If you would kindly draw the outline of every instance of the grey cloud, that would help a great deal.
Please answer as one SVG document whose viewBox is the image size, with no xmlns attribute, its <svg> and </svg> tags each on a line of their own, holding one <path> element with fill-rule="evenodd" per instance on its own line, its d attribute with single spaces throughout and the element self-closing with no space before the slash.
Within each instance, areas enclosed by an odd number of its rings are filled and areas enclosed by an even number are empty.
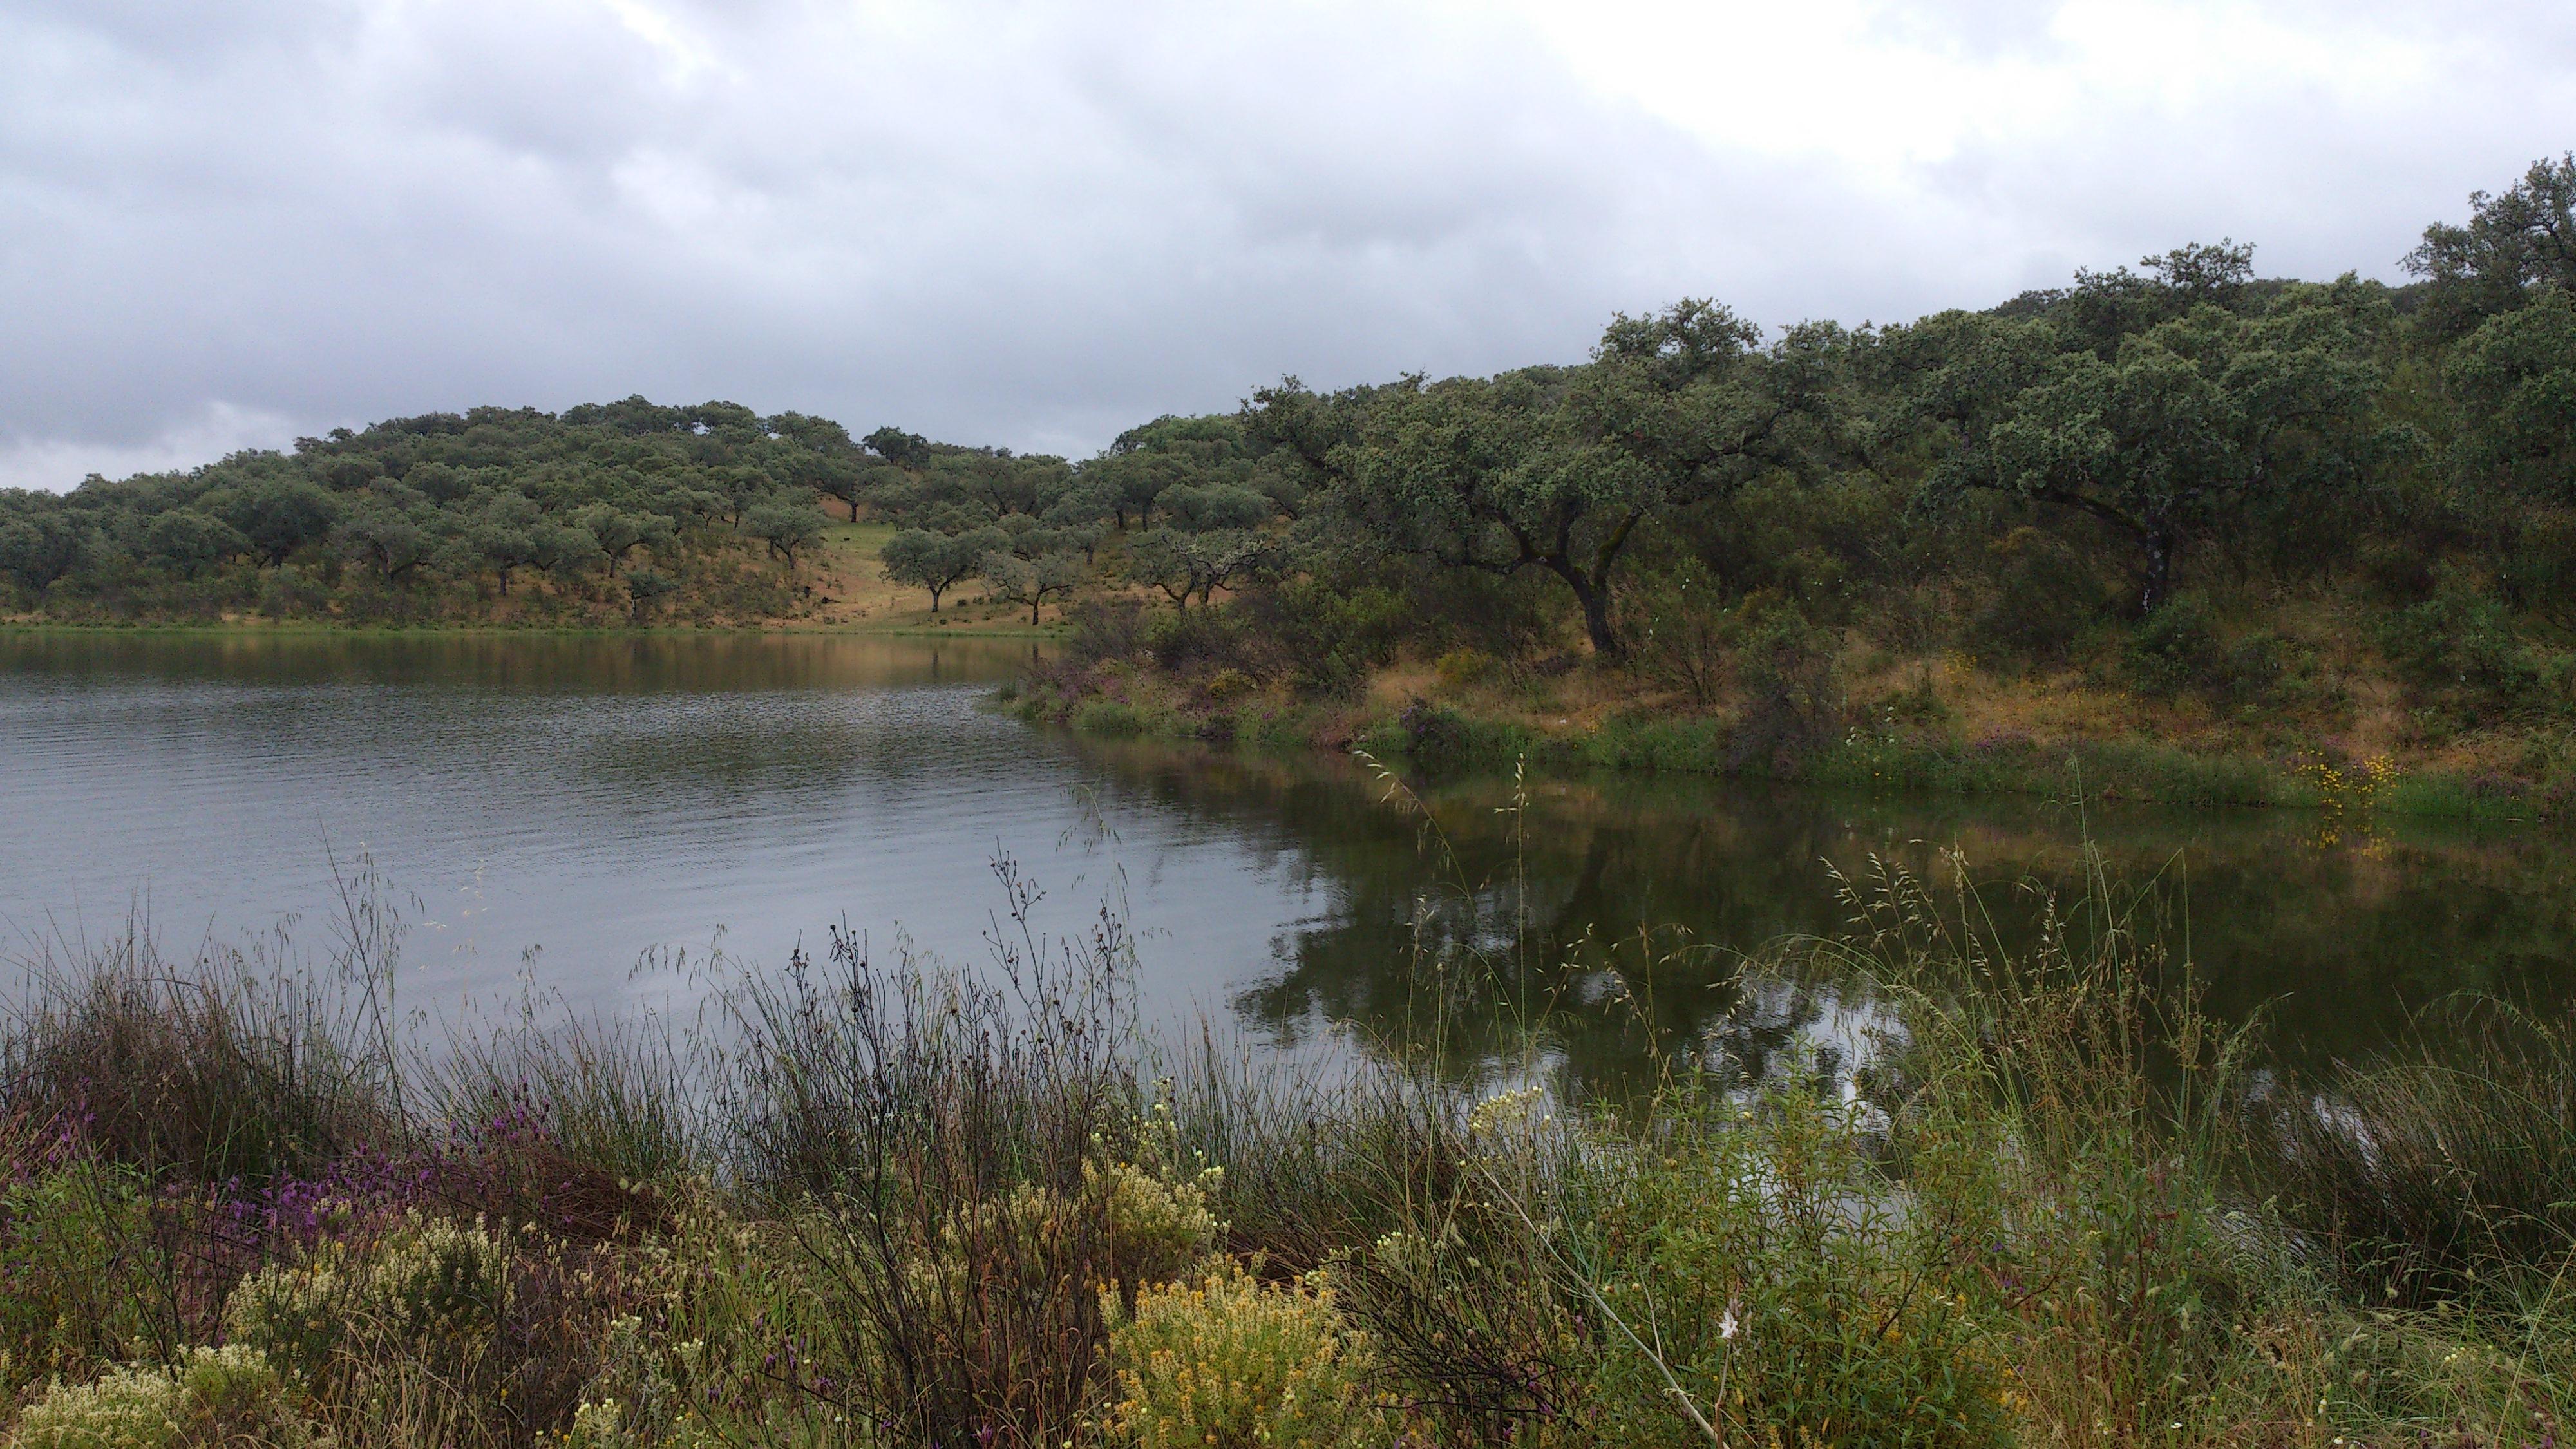
<svg viewBox="0 0 2576 1449">
<path fill-rule="evenodd" d="M 2389 274 L 2418 227 L 2556 149 L 2573 29 L 2557 11 L 2489 1 L 2436 29 L 2393 0 L 2364 7 L 2367 23 L 2424 51 L 2421 91 L 2361 102 L 2284 87 L 2166 103 L 2106 98 L 2047 135 L 1972 135 L 1951 158 L 1901 173 L 1718 146 L 1582 80 L 1532 32 L 1493 13 L 1435 6 L 998 3 L 882 8 L 796 3 L 613 6 L 572 0 L 149 6 L 0 2 L 0 418 L 0 482 L 68 486 L 81 460 L 143 461 L 422 410 L 647 394 L 823 412 L 851 423 L 1081 452 L 1153 413 L 1221 407 L 1285 371 L 1330 384 L 1406 370 L 1473 371 L 1580 355 L 1609 313 L 1714 292 L 1764 320 L 1888 318 L 1991 299 L 2199 235 L 2257 240 L 2268 270 Z M 1884 33 L 1944 54 L 2051 61 L 2056 3 L 1881 6 Z M 2287 0 L 2265 12 L 2324 27 L 2322 0 Z M 1814 104 L 1851 103 L 1819 56 Z"/>
</svg>

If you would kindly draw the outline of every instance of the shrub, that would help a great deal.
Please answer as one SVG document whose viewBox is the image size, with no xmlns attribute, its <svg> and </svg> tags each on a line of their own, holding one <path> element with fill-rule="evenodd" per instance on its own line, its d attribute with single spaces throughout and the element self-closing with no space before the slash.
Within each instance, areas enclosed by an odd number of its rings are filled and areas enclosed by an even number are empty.
<svg viewBox="0 0 2576 1449">
<path fill-rule="evenodd" d="M 2522 520 L 2498 571 L 2498 589 L 2514 607 L 2545 613 L 2563 623 L 2568 617 L 2569 601 L 2576 593 L 2576 513 L 2553 508 L 2533 511 Z"/>
<path fill-rule="evenodd" d="M 1374 1363 L 1367 1339 L 1342 1323 L 1329 1288 L 1305 1284 L 1284 1286 L 1262 1283 L 1232 1265 L 1197 1284 L 1177 1284 L 1138 1292 L 1133 1315 L 1115 1324 L 1109 1340 L 1117 1394 L 1107 1417 L 1114 1436 L 1141 1449 L 1245 1449 L 1264 1444 L 1332 1449 L 1385 1444 L 1391 1432 L 1386 1412 L 1368 1385 Z"/>
<path fill-rule="evenodd" d="M 1064 650 L 1076 662 L 1090 664 L 1134 658 L 1146 649 L 1148 636 L 1145 611 L 1139 602 L 1131 598 L 1113 597 L 1079 601 L 1068 611 L 1072 629 Z"/>
<path fill-rule="evenodd" d="M 1872 1162 L 1861 1115 L 1793 1089 L 1768 1093 L 1757 1108 L 1738 1109 L 1720 1095 L 1689 1087 L 1617 1155 L 1594 1163 L 1576 1183 L 1584 1255 L 1603 1316 L 1593 1381 L 1594 1429 L 1609 1443 L 1678 1446 L 1705 1442 L 1705 1431 L 1676 1401 L 1688 1393 L 1701 1418 L 1730 1439 L 1754 1443 L 1961 1446 L 2003 1443 L 2007 1435 L 1993 1355 L 1984 1350 L 1984 1326 L 1964 1295 L 1979 1286 L 1945 1241 L 1956 1226 L 1934 1199 L 1901 1204 Z"/>
<path fill-rule="evenodd" d="M 192 1349 L 174 1369 L 123 1366 L 86 1385 L 56 1384 L 22 1414 L 8 1442 L 12 1449 L 156 1449 L 175 1442 L 260 1445 L 265 1449 L 302 1449 L 314 1436 L 287 1404 L 280 1375 L 257 1352 L 237 1346 Z"/>
<path fill-rule="evenodd" d="M 1352 1320 L 1367 1331 L 1389 1382 L 1409 1410 L 1429 1419 L 1442 1443 L 1524 1442 L 1569 1418 L 1581 1402 L 1585 1315 L 1558 1241 L 1530 1227 L 1561 1215 L 1551 1191 L 1562 1180 L 1564 1140 L 1539 1128 L 1527 1110 L 1539 1094 L 1525 1091 L 1486 1102 L 1464 1120 L 1395 1122 L 1403 1155 L 1379 1164 L 1370 1187 L 1392 1209 L 1394 1228 L 1337 1256 L 1329 1265 Z"/>
<path fill-rule="evenodd" d="M 1391 661 L 1406 619 L 1402 598 L 1387 589 L 1372 586 L 1344 591 L 1310 579 L 1299 579 L 1243 596 L 1228 613 L 1240 616 L 1253 635 L 1273 644 L 1282 669 L 1301 693 L 1336 698 L 1356 692 L 1365 682 L 1369 668 Z"/>
<path fill-rule="evenodd" d="M 349 990 L 298 975 L 263 973 L 236 954 L 181 964 L 161 960 L 147 937 L 132 932 L 96 959 L 64 972 L 40 962 L 32 994 L 0 1049 L 0 1090 L 12 1111 L 34 1122 L 79 1123 L 79 1136 L 102 1156 L 153 1174 L 168 1168 L 198 1182 L 321 1176 L 336 1157 L 357 1142 L 383 1139 L 392 1115 L 379 1042 L 361 1040 L 367 981 Z"/>
<path fill-rule="evenodd" d="M 1205 685 L 1205 692 L 1210 701 L 1221 705 L 1257 691 L 1260 684 L 1248 674 L 1238 669 L 1226 668 L 1218 671 Z"/>
<path fill-rule="evenodd" d="M 253 1347 L 311 1380 L 331 1373 L 340 1354 L 400 1345 L 446 1363 L 465 1358 L 497 1326 L 507 1298 L 509 1257 L 505 1244 L 478 1219 L 470 1225 L 414 1213 L 408 1213 L 376 1242 L 330 1241 L 303 1263 L 270 1265 L 238 1283 L 226 1303 L 226 1324 L 233 1340 Z"/>
<path fill-rule="evenodd" d="M 631 1314 L 615 1317 L 607 1327 L 600 1371 L 585 1388 L 567 1437 L 579 1449 L 618 1449 L 670 1440 L 681 1418 L 682 1392 L 645 1338 L 643 1320 Z"/>
<path fill-rule="evenodd" d="M 2199 1434 L 2227 1412 L 2214 1391 L 2236 1373 L 2269 1374 L 2254 1353 L 2267 1303 L 2249 1278 L 2244 1223 L 2226 1211 L 2220 1179 L 2236 1138 L 2246 1037 L 2208 1020 L 2187 966 L 2170 966 L 2129 902 L 2108 888 L 2098 857 L 2088 857 L 2089 895 L 2068 905 L 2050 901 L 2035 940 L 2009 945 L 1975 914 L 1970 891 L 1946 908 L 1898 871 L 1875 897 L 1848 891 L 1865 944 L 1834 959 L 1883 974 L 1904 1032 L 1899 1051 L 1870 1069 L 1872 1094 L 1899 1111 L 1891 1146 L 1918 1203 L 1908 1213 L 1954 1246 L 1960 1284 L 1989 1283 L 1988 1302 L 2027 1425 L 2045 1442 L 2148 1442 L 2178 1423 Z"/>
<path fill-rule="evenodd" d="M 0 1388 L 12 1387 L 24 1376 L 84 1372 L 153 1347 L 155 1306 L 167 1306 L 152 1271 L 154 1250 L 139 1178 L 129 1170 L 82 1156 L 49 1166 L 0 1190 L 0 1361 Z"/>
<path fill-rule="evenodd" d="M 1632 642 L 1637 666 L 1649 679 L 1679 692 L 1701 707 L 1715 702 L 1726 679 L 1729 652 L 1722 592 L 1695 567 L 1685 567 L 1670 574 L 1653 576 L 1627 592 L 1621 600 L 1622 632 Z"/>
<path fill-rule="evenodd" d="M 181 1384 L 166 1371 L 121 1367 L 91 1383 L 73 1386 L 56 1385 L 22 1414 L 10 1442 L 14 1449 L 158 1449 L 179 1437 L 185 1405 Z"/>
<path fill-rule="evenodd" d="M 1071 727 L 1080 732 L 1110 737 L 1129 737 L 1147 734 L 1150 719 L 1145 711 L 1126 701 L 1096 697 L 1084 701 L 1074 709 L 1069 721 Z"/>
<path fill-rule="evenodd" d="M 2382 1065 L 2339 1065 L 2307 1089 L 2283 1091 L 2256 1118 L 2244 1162 L 2252 1190 L 2264 1197 L 2350 1294 L 2414 1307 L 2466 1297 L 2508 1307 L 2526 1290 L 2545 1300 L 2576 1239 L 2576 1018 L 2542 1019 L 2489 1002 L 2469 1001 L 2445 1020 L 2464 1047 L 2453 1062 L 2433 1057 Z"/>
<path fill-rule="evenodd" d="M 2051 661 L 2063 659 L 2077 639 L 2106 613 L 2106 590 L 2091 560 L 2040 528 L 2024 525 L 1986 546 L 1996 566 L 1994 596 L 1969 622 L 1970 638 L 1985 652 L 2008 659 Z"/>
<path fill-rule="evenodd" d="M 2520 640 L 2502 603 L 2472 591 L 2456 576 L 2446 576 L 2432 598 L 2392 614 L 2380 626 L 2380 643 L 2418 700 L 2453 713 L 2468 725 L 2528 713 L 2544 705 L 2543 673 L 2531 650 Z"/>
<path fill-rule="evenodd" d="M 1441 655 L 1435 663 L 1435 672 L 1441 687 L 1446 690 L 1455 691 L 1471 687 L 1491 677 L 1498 667 L 1498 660 L 1482 651 L 1470 648 L 1453 650 Z"/>
<path fill-rule="evenodd" d="M 1223 1227 L 1209 1206 L 1210 1190 L 1221 1177 L 1221 1170 L 1212 1168 L 1194 1180 L 1171 1180 L 1135 1163 L 1114 1163 L 1104 1168 L 1085 1165 L 1086 1189 L 1101 1200 L 1109 1224 L 1109 1263 L 1117 1283 L 1130 1288 L 1173 1280 L 1196 1266 L 1210 1251 Z"/>
<path fill-rule="evenodd" d="M 2223 640 L 2201 601 L 2188 596 L 2171 601 L 2139 622 L 2130 633 L 2123 652 L 2123 667 L 2131 687 L 2142 693 L 2165 695 L 2192 693 L 2220 701 L 2256 699 L 2268 693 L 2283 673 L 2285 645 L 2275 634 L 2255 633 L 2231 644 Z"/>
<path fill-rule="evenodd" d="M 1194 667 L 1239 668 L 1257 675 L 1269 672 L 1262 665 L 1253 633 L 1245 628 L 1236 607 L 1154 612 L 1143 629 L 1143 646 L 1163 668 L 1178 671 Z"/>
<path fill-rule="evenodd" d="M 1738 640 L 1734 672 L 1745 703 L 1729 740 L 1728 765 L 1735 770 L 1765 764 L 1780 776 L 1795 773 L 1801 759 L 1833 743 L 1842 733 L 1844 702 L 1835 668 L 1833 638 L 1807 621 L 1794 605 L 1761 593 L 1748 598 L 1730 622 Z"/>
<path fill-rule="evenodd" d="M 995 945 L 1007 989 L 940 969 L 872 964 L 855 936 L 835 934 L 829 967 L 749 979 L 725 1004 L 740 1041 L 738 1158 L 747 1188 L 806 1203 L 790 1217 L 792 1255 L 815 1269 L 814 1315 L 829 1331 L 796 1354 L 830 1352 L 830 1361 L 797 1371 L 830 1373 L 835 1397 L 911 1443 L 1060 1442 L 1090 1414 L 1104 1329 L 1095 1287 L 1115 1276 L 1116 1244 L 1106 1197 L 1085 1182 L 1136 1135 L 1140 1094 L 1117 1013 L 1129 956 L 1121 922 L 1106 914 L 1094 935 L 1058 949 L 1031 936 Z M 1006 861 L 1000 864 L 1020 923 L 1035 893 Z"/>
<path fill-rule="evenodd" d="M 229 1345 L 219 1348 L 196 1348 L 178 1367 L 179 1386 L 191 1404 L 217 1415 L 238 1418 L 256 1416 L 271 1407 L 282 1393 L 282 1377 L 260 1352 L 243 1345 Z"/>
<path fill-rule="evenodd" d="M 1397 718 L 1405 754 L 1417 767 L 1432 768 L 1460 763 L 1469 752 L 1469 730 L 1465 720 L 1453 709 L 1416 698 L 1408 702 Z"/>
</svg>

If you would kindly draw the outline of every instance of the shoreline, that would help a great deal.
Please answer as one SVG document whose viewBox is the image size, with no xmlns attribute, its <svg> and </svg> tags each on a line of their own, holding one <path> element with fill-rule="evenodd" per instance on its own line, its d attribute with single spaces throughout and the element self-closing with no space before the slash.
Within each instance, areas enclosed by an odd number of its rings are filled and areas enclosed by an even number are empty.
<svg viewBox="0 0 2576 1449">
<path fill-rule="evenodd" d="M 1099 737 L 1193 740 L 1212 745 L 1365 756 L 1427 772 L 1509 770 L 1519 764 L 1553 773 L 1594 770 L 1636 775 L 1679 774 L 1828 788 L 1977 797 L 2003 795 L 2206 808 L 2228 806 L 2307 811 L 2355 821 L 2382 814 L 2549 827 L 2569 818 L 2568 805 L 2522 781 L 2332 758 L 2321 749 L 2281 758 L 2256 753 L 2195 750 L 2141 735 L 2082 740 L 1973 743 L 1916 732 L 1865 735 L 1857 729 L 1823 746 L 1796 752 L 1743 752 L 1730 722 L 1718 717 L 1625 715 L 1557 731 L 1418 697 L 1394 708 L 1382 701 L 1337 706 L 1264 700 L 1200 715 L 1167 698 L 1051 697 L 1043 683 L 1005 688 L 1001 702 L 1024 719 Z"/>
</svg>

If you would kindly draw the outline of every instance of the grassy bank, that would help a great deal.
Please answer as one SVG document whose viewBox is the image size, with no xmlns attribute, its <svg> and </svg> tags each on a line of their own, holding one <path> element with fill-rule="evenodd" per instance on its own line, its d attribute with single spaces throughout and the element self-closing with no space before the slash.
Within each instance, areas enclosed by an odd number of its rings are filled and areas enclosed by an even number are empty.
<svg viewBox="0 0 2576 1449">
<path fill-rule="evenodd" d="M 2148 738 L 2039 742 L 2023 737 L 1969 741 L 1943 736 L 1850 733 L 1791 754 L 1747 752 L 1730 721 L 1701 717 L 1614 717 L 1590 726 L 1553 728 L 1430 701 L 1333 707 L 1257 702 L 1227 710 L 1198 710 L 1148 689 L 1073 701 L 1025 683 L 1007 690 L 1006 702 L 1028 717 L 1103 736 L 1191 739 L 1283 749 L 1364 750 L 1374 758 L 1429 769 L 1507 770 L 1520 763 L 1551 770 L 1608 769 L 1737 777 L 1894 792 L 2024 795 L 2201 806 L 2234 805 L 2508 821 L 2556 821 L 2568 805 L 2555 788 L 2487 773 L 2466 774 L 2434 766 L 2412 773 L 2390 761 L 2355 760 L 2327 750 L 2282 755 L 2210 754 Z"/>
<path fill-rule="evenodd" d="M 1198 739 L 1292 749 L 1356 750 L 1423 769 L 1605 769 L 1717 775 L 1891 791 L 2042 796 L 2526 821 L 2561 819 L 2576 796 L 2576 751 L 2559 727 L 2511 720 L 2467 733 L 2428 733 L 2394 710 L 2356 722 L 2288 708 L 2213 717 L 2203 700 L 2143 696 L 2067 678 L 2002 680 L 1965 663 L 1893 672 L 1855 648 L 1847 658 L 1818 651 L 1783 678 L 1733 679 L 1697 700 L 1629 667 L 1585 660 L 1550 671 L 1508 670 L 1492 658 L 1447 656 L 1426 664 L 1394 654 L 1324 672 L 1301 662 L 1346 651 L 1262 638 L 1224 617 L 1143 614 L 1113 603 L 1081 613 L 1060 652 L 1005 693 L 1023 716 L 1102 735 Z"/>
<path fill-rule="evenodd" d="M 819 958 L 727 980 L 698 1029 L 507 1015 L 493 1028 L 401 1027 L 398 927 L 360 891 L 328 961 L 217 953 L 173 963 L 139 940 L 40 962 L 1 1034 L 0 1357 L 10 1444 L 1712 1444 L 2547 1444 L 2575 1400 L 2576 1046 L 2564 1028 L 2474 1002 L 2416 1045 L 2300 1082 L 2198 1013 L 2187 968 L 2131 934 L 2102 881 L 2034 948 L 2008 954 L 1947 893 L 1899 876 L 1855 888 L 1848 934 L 1778 946 L 1748 967 L 1752 990 L 1834 992 L 1845 1029 L 1751 1068 L 1715 1042 L 1663 1042 L 1656 1088 L 1615 1102 L 1572 1099 L 1549 1068 L 1545 1020 L 1518 1049 L 1467 1064 L 1390 1046 L 1314 1072 L 1137 1029 L 1124 923 L 1050 941 L 1025 926 L 1028 890 L 1006 866 L 1004 934 L 982 973 L 871 959 L 840 935 Z M 1415 960 L 1428 1030 L 1492 962 Z"/>
</svg>

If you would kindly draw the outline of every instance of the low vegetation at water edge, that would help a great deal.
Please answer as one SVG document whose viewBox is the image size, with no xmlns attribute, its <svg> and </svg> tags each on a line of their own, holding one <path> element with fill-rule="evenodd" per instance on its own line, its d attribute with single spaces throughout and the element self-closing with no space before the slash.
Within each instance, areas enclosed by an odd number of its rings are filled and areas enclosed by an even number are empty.
<svg viewBox="0 0 2576 1449">
<path fill-rule="evenodd" d="M 2300 1079 L 2198 1011 L 2187 968 L 2131 933 L 2108 887 L 2062 904 L 2035 945 L 2007 952 L 1963 901 L 1896 874 L 1854 890 L 1848 933 L 1775 947 L 1749 968 L 1758 987 L 1838 991 L 1849 1032 L 1751 1063 L 1716 1039 L 1662 1042 L 1650 1091 L 1587 1101 L 1550 1069 L 1545 1020 L 1521 1050 L 1465 1058 L 1391 1043 L 1308 1072 L 1137 1029 L 1128 939 L 1114 915 L 1072 942 L 1029 930 L 1025 882 L 1003 869 L 1020 928 L 982 973 L 870 961 L 850 938 L 781 972 L 733 977 L 697 1033 L 516 1016 L 487 1031 L 409 1036 L 394 993 L 397 932 L 360 898 L 331 962 L 223 953 L 170 963 L 142 940 L 39 963 L 0 1035 L 0 1438 L 13 1445 L 1442 1445 L 2548 1445 L 2576 1401 L 2576 1036 L 2493 1003 L 2467 1003 L 2422 1045 Z M 1480 969 L 1466 958 L 1413 963 L 1431 1016 Z"/>
</svg>

